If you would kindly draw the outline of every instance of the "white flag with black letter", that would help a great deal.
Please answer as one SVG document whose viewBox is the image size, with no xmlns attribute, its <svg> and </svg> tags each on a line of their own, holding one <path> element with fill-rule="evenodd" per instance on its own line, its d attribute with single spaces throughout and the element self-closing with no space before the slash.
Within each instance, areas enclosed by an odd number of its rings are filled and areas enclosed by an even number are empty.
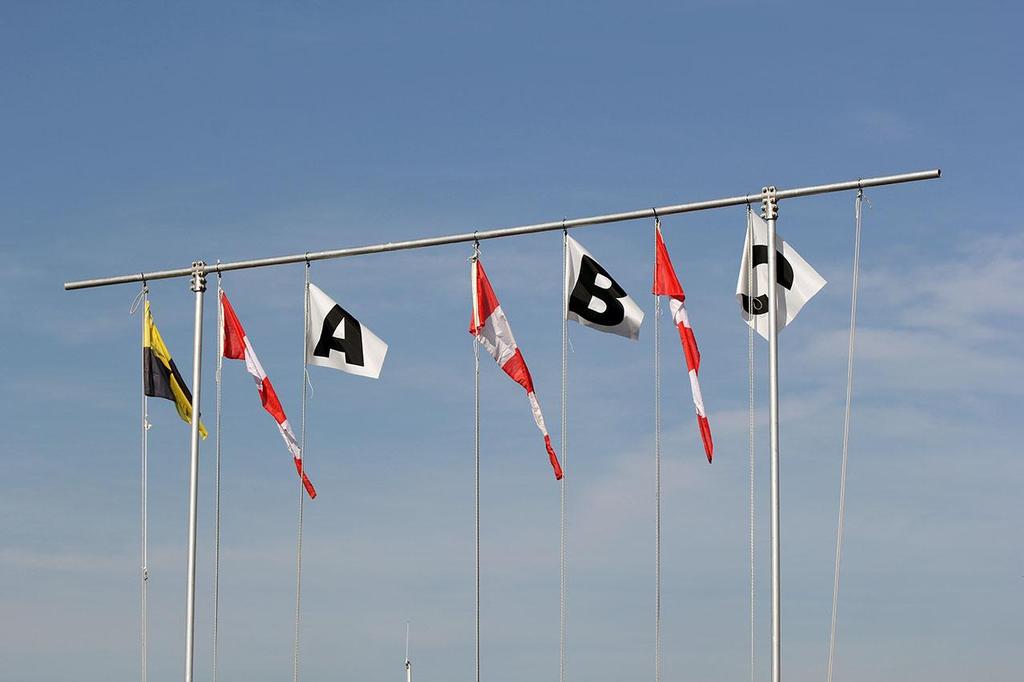
<svg viewBox="0 0 1024 682">
<path fill-rule="evenodd" d="M 337 369 L 348 373 L 378 379 L 388 348 L 385 343 L 315 285 L 309 283 L 309 297 L 308 302 L 310 319 L 306 341 L 306 361 L 310 364 Z"/>
<path fill-rule="evenodd" d="M 567 280 L 565 284 L 565 309 L 566 319 L 575 320 L 583 325 L 636 340 L 645 314 L 603 267 L 573 238 L 567 237 L 568 249 Z"/>
<path fill-rule="evenodd" d="M 748 213 L 749 227 L 743 252 L 736 291 L 743 319 L 763 337 L 767 339 L 769 330 L 768 317 L 768 235 L 766 222 L 754 213 Z M 778 304 L 777 327 L 780 331 L 794 319 L 807 301 L 823 288 L 827 282 L 780 236 L 776 234 Z"/>
</svg>

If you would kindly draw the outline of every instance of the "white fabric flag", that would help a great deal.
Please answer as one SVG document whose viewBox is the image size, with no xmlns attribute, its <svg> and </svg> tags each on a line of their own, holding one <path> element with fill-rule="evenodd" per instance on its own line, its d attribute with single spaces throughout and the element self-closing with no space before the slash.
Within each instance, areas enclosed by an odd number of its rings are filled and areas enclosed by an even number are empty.
<svg viewBox="0 0 1024 682">
<path fill-rule="evenodd" d="M 568 260 L 565 309 L 566 319 L 574 320 L 585 326 L 637 340 L 644 315 L 639 307 L 587 250 L 572 237 L 568 237 Z"/>
<path fill-rule="evenodd" d="M 378 379 L 389 346 L 385 343 L 315 285 L 309 284 L 309 306 L 310 320 L 306 342 L 306 361 L 310 364 L 337 369 L 348 373 Z"/>
<path fill-rule="evenodd" d="M 768 237 L 767 223 L 754 213 L 748 213 L 751 228 L 745 240 L 736 291 L 736 295 L 740 305 L 742 318 L 764 338 L 768 339 L 768 251 L 767 247 Z M 778 305 L 777 326 L 780 331 L 794 319 L 805 304 L 809 300 L 825 286 L 826 282 L 780 235 L 776 234 L 777 248 L 777 279 Z M 751 277 L 751 258 L 753 258 L 753 272 Z M 753 247 L 750 242 L 751 232 L 754 240 Z"/>
</svg>

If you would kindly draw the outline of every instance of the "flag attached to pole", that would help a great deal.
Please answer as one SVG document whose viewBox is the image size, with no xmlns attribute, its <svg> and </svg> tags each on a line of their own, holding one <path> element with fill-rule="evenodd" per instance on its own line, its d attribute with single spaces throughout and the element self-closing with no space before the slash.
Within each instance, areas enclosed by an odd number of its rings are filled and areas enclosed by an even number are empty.
<svg viewBox="0 0 1024 682">
<path fill-rule="evenodd" d="M 741 305 L 741 317 L 764 338 L 768 338 L 768 243 L 767 224 L 757 215 L 749 211 L 748 218 L 750 228 L 746 236 L 735 296 Z M 826 281 L 777 233 L 777 282 L 778 306 L 777 325 L 779 332 L 794 319 L 805 304 L 826 285 Z"/>
<path fill-rule="evenodd" d="M 689 376 L 699 429 L 708 462 L 713 462 L 713 442 L 709 423 L 704 406 L 698 375 L 700 366 L 700 355 L 692 328 L 690 324 L 685 306 L 685 294 L 675 272 L 662 236 L 659 223 L 656 227 L 656 254 L 652 294 L 669 297 L 669 305 L 673 320 L 679 332 Z"/>
<path fill-rule="evenodd" d="M 309 284 L 308 302 L 310 318 L 306 344 L 306 359 L 309 364 L 337 369 L 348 373 L 375 379 L 379 377 L 388 348 L 387 344 L 378 337 L 315 285 Z"/>
<path fill-rule="evenodd" d="M 563 473 L 550 439 L 535 392 L 531 374 L 515 341 L 510 325 L 479 260 L 475 258 L 471 264 L 471 279 L 473 306 L 469 331 L 494 359 L 505 373 L 526 390 L 535 423 L 543 435 L 546 449 L 556 479 L 562 479 Z"/>
<path fill-rule="evenodd" d="M 274 419 L 286 446 L 292 455 L 295 466 L 307 493 L 311 499 L 315 499 L 317 494 L 310 480 L 304 472 L 301 449 L 275 391 L 224 291 L 220 291 L 220 303 L 222 311 L 223 327 L 220 331 L 221 335 L 221 352 L 225 358 L 245 361 L 247 371 L 255 379 L 261 402 L 264 408 Z"/>
<path fill-rule="evenodd" d="M 567 237 L 568 250 L 567 277 L 565 292 L 565 319 L 575 320 L 585 326 L 637 340 L 644 313 L 634 301 L 588 251 L 571 237 Z"/>
<path fill-rule="evenodd" d="M 144 308 L 143 356 L 144 371 L 143 376 L 144 392 L 146 396 L 163 398 L 174 402 L 178 414 L 183 421 L 190 424 L 192 416 L 192 395 L 169 353 L 153 320 L 149 301 L 146 300 Z M 207 430 L 200 420 L 199 433 L 204 440 L 207 436 Z"/>
</svg>

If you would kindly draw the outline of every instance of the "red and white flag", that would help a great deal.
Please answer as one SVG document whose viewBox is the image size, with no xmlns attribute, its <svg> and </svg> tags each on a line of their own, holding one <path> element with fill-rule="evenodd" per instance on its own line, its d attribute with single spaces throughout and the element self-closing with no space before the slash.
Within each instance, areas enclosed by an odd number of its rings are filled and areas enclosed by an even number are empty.
<svg viewBox="0 0 1024 682">
<path fill-rule="evenodd" d="M 473 308 L 469 331 L 490 354 L 505 373 L 527 391 L 535 423 L 544 436 L 545 445 L 556 479 L 562 479 L 563 473 L 550 439 L 535 392 L 532 377 L 514 338 L 511 328 L 479 260 L 475 259 L 471 264 L 471 281 L 473 300 Z"/>
<path fill-rule="evenodd" d="M 713 441 L 703 402 L 698 378 L 700 363 L 700 355 L 684 304 L 685 294 L 675 272 L 661 234 L 660 225 L 656 225 L 656 253 L 652 294 L 670 297 L 669 304 L 673 319 L 678 329 L 687 365 L 698 424 L 708 462 L 713 460 Z"/>
<path fill-rule="evenodd" d="M 257 357 L 253 348 L 225 293 L 221 291 L 220 296 L 223 324 L 221 331 L 221 351 L 225 358 L 245 360 L 247 370 L 255 379 L 261 402 L 265 410 L 275 419 L 280 433 L 293 457 L 294 463 L 303 485 L 310 498 L 314 499 L 318 495 L 303 469 L 302 452 L 273 387 Z"/>
</svg>

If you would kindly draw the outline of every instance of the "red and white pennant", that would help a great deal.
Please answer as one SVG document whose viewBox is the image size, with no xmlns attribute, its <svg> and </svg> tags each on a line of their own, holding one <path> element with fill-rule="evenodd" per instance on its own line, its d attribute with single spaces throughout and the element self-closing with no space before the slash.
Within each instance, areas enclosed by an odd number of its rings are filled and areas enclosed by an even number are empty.
<svg viewBox="0 0 1024 682">
<path fill-rule="evenodd" d="M 699 428 L 707 458 L 709 463 L 713 460 L 713 441 L 704 406 L 698 378 L 700 363 L 700 355 L 684 304 L 685 294 L 675 272 L 662 237 L 660 224 L 656 224 L 656 254 L 652 294 L 670 297 L 669 304 L 673 319 L 678 329 L 686 361 Z"/>
<path fill-rule="evenodd" d="M 294 463 L 303 485 L 310 498 L 314 499 L 318 495 L 303 469 L 302 452 L 274 389 L 257 357 L 253 348 L 225 293 L 221 291 L 220 296 L 223 324 L 221 350 L 225 358 L 241 360 L 245 360 L 247 372 L 255 379 L 263 408 L 276 420 L 279 431 L 293 457 Z"/>
<path fill-rule="evenodd" d="M 544 442 L 556 479 L 562 479 L 563 473 L 550 439 L 535 392 L 531 374 L 517 345 L 508 321 L 479 260 L 475 258 L 471 263 L 471 281 L 473 300 L 473 310 L 469 331 L 490 354 L 505 373 L 527 391 L 535 423 L 544 436 Z"/>
</svg>

